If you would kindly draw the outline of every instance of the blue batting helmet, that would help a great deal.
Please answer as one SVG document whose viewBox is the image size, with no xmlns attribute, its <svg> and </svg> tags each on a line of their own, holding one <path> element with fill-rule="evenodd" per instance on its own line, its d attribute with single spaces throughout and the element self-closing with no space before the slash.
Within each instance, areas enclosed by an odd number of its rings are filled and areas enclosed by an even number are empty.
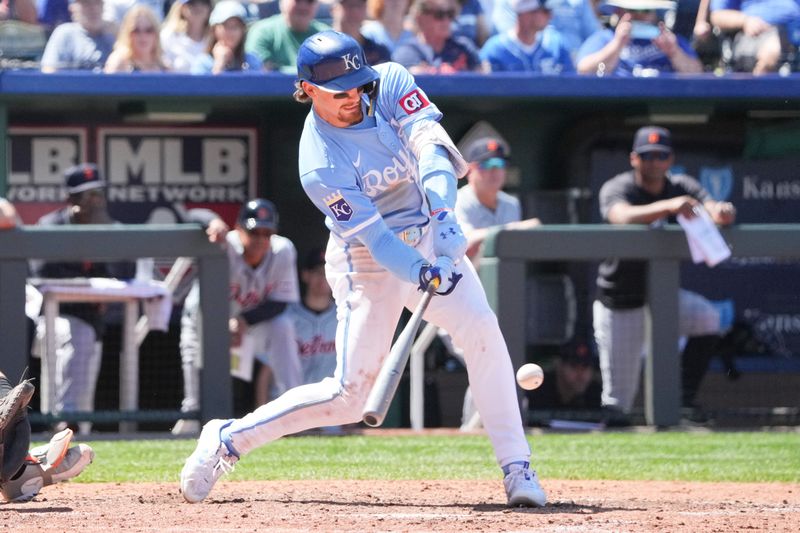
<svg viewBox="0 0 800 533">
<path fill-rule="evenodd" d="M 331 30 L 326 30 L 315 34 L 305 40 L 298 51 L 297 62 L 298 78 L 302 81 L 307 81 L 326 90 L 335 92 L 346 91 L 369 83 L 378 79 L 379 75 L 367 62 L 362 48 L 353 38 L 343 33 Z"/>
<path fill-rule="evenodd" d="M 274 204 L 268 200 L 261 198 L 256 198 L 250 200 L 243 205 L 240 210 L 237 219 L 238 224 L 248 231 L 258 228 L 265 228 L 273 231 L 277 231 L 278 225 L 278 213 Z"/>
</svg>

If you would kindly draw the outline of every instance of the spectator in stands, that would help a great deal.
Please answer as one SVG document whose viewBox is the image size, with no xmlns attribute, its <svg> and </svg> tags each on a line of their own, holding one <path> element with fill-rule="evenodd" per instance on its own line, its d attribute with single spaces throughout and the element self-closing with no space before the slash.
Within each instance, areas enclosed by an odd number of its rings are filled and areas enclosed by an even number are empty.
<svg viewBox="0 0 800 533">
<path fill-rule="evenodd" d="M 522 221 L 520 202 L 517 198 L 503 191 L 506 179 L 507 159 L 511 151 L 503 139 L 493 136 L 482 136 L 466 143 L 461 149 L 465 159 L 469 164 L 467 177 L 468 183 L 458 190 L 455 212 L 468 243 L 466 254 L 477 270 L 479 267 L 482 245 L 490 229 L 500 226 L 510 229 L 524 229 L 536 227 L 541 223 L 536 217 Z M 465 394 L 462 416 L 462 429 L 473 429 L 477 424 L 477 413 L 472 401 L 470 388 Z M 440 329 L 439 338 L 451 354 L 463 361 L 458 347 L 454 346 L 446 332 Z"/>
<path fill-rule="evenodd" d="M 249 72 L 256 73 L 262 71 L 262 65 L 257 55 L 245 51 L 245 44 L 248 32 L 246 22 L 247 13 L 242 4 L 235 0 L 222 0 L 215 6 L 210 15 L 211 37 L 207 47 L 207 53 L 197 58 L 193 64 L 191 72 L 195 74 L 219 74 L 229 72 Z"/>
<path fill-rule="evenodd" d="M 722 57 L 721 42 L 718 31 L 715 31 L 710 22 L 710 0 L 679 0 L 675 23 L 672 29 L 677 33 L 689 38 L 693 47 L 697 53 L 705 71 L 713 71 L 722 66 L 720 62 Z"/>
<path fill-rule="evenodd" d="M 211 10 L 211 0 L 176 0 L 170 9 L 160 33 L 160 41 L 166 62 L 174 72 L 189 73 L 196 57 L 206 53 L 210 37 L 209 17 Z"/>
<path fill-rule="evenodd" d="M 595 369 L 597 363 L 589 345 L 582 341 L 574 341 L 559 347 L 559 351 L 552 367 L 545 370 L 544 379 L 540 387 L 526 392 L 528 400 L 528 408 L 532 410 L 540 409 L 549 410 L 599 410 L 601 406 L 601 383 L 597 378 Z"/>
<path fill-rule="evenodd" d="M 710 0 L 710 19 L 712 24 L 725 32 L 734 34 L 733 49 L 733 66 L 735 71 L 744 71 L 759 75 L 776 71 L 789 52 L 795 52 L 800 42 L 800 2 L 793 0 Z"/>
<path fill-rule="evenodd" d="M 2 0 L 0 3 L 0 21 L 12 20 L 16 20 L 30 24 L 37 24 L 38 20 L 37 9 L 34 0 Z"/>
<path fill-rule="evenodd" d="M 491 71 L 524 71 L 548 74 L 570 73 L 575 71 L 569 52 L 559 32 L 548 25 L 550 13 L 541 0 L 512 0 L 512 4 L 518 15 L 514 29 L 491 37 L 480 51 L 480 56 Z"/>
<path fill-rule="evenodd" d="M 550 26 L 560 32 L 572 57 L 573 61 L 582 43 L 590 36 L 601 29 L 601 25 L 593 4 L 592 0 L 545 0 L 545 5 L 551 12 Z M 495 0 L 492 17 L 496 33 L 501 34 L 513 28 L 517 17 L 513 4 L 513 0 Z"/>
<path fill-rule="evenodd" d="M 168 5 L 167 0 L 105 0 L 103 15 L 103 19 L 109 23 L 114 28 L 118 28 L 122 23 L 123 19 L 128 11 L 136 5 L 144 4 L 151 8 L 160 26 L 166 13 L 165 6 Z"/>
<path fill-rule="evenodd" d="M 601 24 L 591 0 L 547 0 L 546 4 L 552 13 L 550 25 L 560 32 L 574 61 L 583 42 L 596 32 L 602 29 Z"/>
<path fill-rule="evenodd" d="M 459 6 L 456 0 L 415 0 L 411 8 L 411 14 L 415 27 L 415 39 L 396 48 L 391 58 L 406 67 L 413 74 L 452 74 L 457 72 L 484 71 L 475 43 L 464 37 L 453 38 L 452 33 L 452 23 L 457 15 Z"/>
<path fill-rule="evenodd" d="M 318 0 L 280 0 L 281 13 L 255 23 L 250 27 L 245 46 L 247 51 L 258 57 L 263 64 L 265 69 L 270 71 L 277 70 L 288 73 L 296 73 L 296 60 L 299 47 L 304 40 L 317 32 L 329 29 L 328 25 L 315 19 L 318 7 Z"/>
<path fill-rule="evenodd" d="M 60 306 L 60 312 L 68 331 L 60 331 L 57 326 L 56 364 L 55 383 L 51 383 L 50 404 L 55 414 L 93 411 L 96 383 L 99 372 L 102 350 L 102 338 L 105 330 L 104 305 L 95 303 L 65 303 Z M 105 189 L 106 183 L 95 164 L 86 163 L 69 168 L 65 173 L 65 182 L 68 195 L 67 206 L 47 214 L 39 219 L 38 226 L 59 226 L 77 224 L 107 224 L 114 223 L 107 210 Z M 69 262 L 50 262 L 32 261 L 32 270 L 35 277 L 44 278 L 75 278 L 106 277 L 133 278 L 134 267 L 127 263 L 103 263 L 84 260 Z M 92 424 L 80 423 L 81 433 L 88 432 Z M 43 339 L 44 322 L 40 320 L 38 338 Z M 68 423 L 64 421 L 58 429 L 64 429 Z"/>
<path fill-rule="evenodd" d="M 391 54 L 388 48 L 364 36 L 360 30 L 366 16 L 366 10 L 367 0 L 335 0 L 331 9 L 333 29 L 351 36 L 361 45 L 368 63 L 373 66 L 390 60 Z"/>
<path fill-rule="evenodd" d="M 482 46 L 491 35 L 488 21 L 480 0 L 459 0 L 460 9 L 453 25 L 453 37 L 465 37 L 469 39 L 479 47 Z"/>
<path fill-rule="evenodd" d="M 612 224 L 657 224 L 666 221 L 675 222 L 678 214 L 691 218 L 701 209 L 705 209 L 715 223 L 726 225 L 735 222 L 735 209 L 731 203 L 714 201 L 706 190 L 693 178 L 684 174 L 671 174 L 670 169 L 675 161 L 671 133 L 663 128 L 647 125 L 636 132 L 630 157 L 631 170 L 613 177 L 602 186 L 599 195 L 599 207 L 604 220 Z M 598 294 L 593 306 L 594 333 L 598 348 L 603 385 L 602 402 L 611 411 L 629 413 L 638 389 L 645 336 L 645 313 L 647 277 L 646 263 L 642 261 L 608 259 L 600 264 L 597 282 Z M 694 407 L 695 396 L 720 339 L 721 329 L 719 312 L 707 299 L 696 293 L 681 289 L 679 295 L 679 334 L 688 337 L 682 356 L 682 399 L 685 407 Z"/>
<path fill-rule="evenodd" d="M 582 74 L 628 76 L 652 76 L 661 73 L 702 73 L 702 66 L 694 50 L 686 39 L 671 32 L 659 18 L 657 10 L 663 8 L 664 0 L 608 0 L 604 6 L 613 13 L 610 20 L 612 28 L 603 29 L 590 36 L 579 49 L 577 60 L 577 71 Z"/>
<path fill-rule="evenodd" d="M 298 356 L 293 323 L 286 312 L 287 304 L 299 301 L 299 295 L 295 247 L 291 241 L 277 234 L 278 214 L 274 205 L 266 199 L 252 199 L 241 206 L 235 228 L 226 235 L 230 280 L 230 316 L 231 350 L 237 352 L 234 374 L 248 382 L 252 381 L 252 365 L 254 358 L 263 363 L 256 378 L 257 383 L 266 383 L 274 378 L 275 385 L 272 389 L 277 395 L 301 383 L 302 373 Z M 183 312 L 180 342 L 185 396 L 181 409 L 185 412 L 196 411 L 200 405 L 199 382 L 199 368 L 201 348 L 199 340 L 199 291 L 196 285 L 187 298 Z M 172 429 L 174 434 L 196 433 L 200 428 L 197 420 L 183 420 Z M 270 394 L 265 386 L 260 393 Z"/>
<path fill-rule="evenodd" d="M 73 0 L 69 7 L 74 22 L 63 23 L 54 30 L 48 41 L 41 59 L 41 72 L 53 72 L 64 69 L 96 70 L 101 71 L 114 45 L 115 35 L 109 30 L 102 18 L 103 0 Z"/>
<path fill-rule="evenodd" d="M 415 39 L 414 33 L 409 27 L 407 19 L 410 4 L 410 0 L 367 0 L 369 20 L 365 22 L 361 30 L 364 36 L 376 42 L 385 46 L 392 52 L 399 46 Z"/>
<path fill-rule="evenodd" d="M 128 11 L 122 21 L 114 47 L 105 65 L 104 72 L 109 73 L 162 72 L 168 70 L 163 57 L 158 33 L 159 23 L 151 8 L 144 4 L 137 4 Z"/>
</svg>

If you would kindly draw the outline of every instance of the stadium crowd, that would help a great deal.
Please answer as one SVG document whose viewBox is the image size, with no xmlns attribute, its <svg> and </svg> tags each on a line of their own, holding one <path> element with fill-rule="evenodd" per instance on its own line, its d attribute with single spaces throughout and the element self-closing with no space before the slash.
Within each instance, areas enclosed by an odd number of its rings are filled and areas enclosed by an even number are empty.
<svg viewBox="0 0 800 533">
<path fill-rule="evenodd" d="M 44 72 L 79 69 L 111 73 L 154 72 L 190 72 L 196 74 L 217 74 L 234 71 L 294 73 L 297 49 L 305 38 L 329 26 L 355 37 L 365 48 L 369 62 L 397 61 L 416 73 L 450 74 L 460 72 L 524 71 L 549 75 L 573 73 L 596 76 L 654 76 L 660 73 L 707 73 L 750 72 L 754 75 L 800 71 L 797 49 L 800 42 L 800 0 L 3 0 L 0 5 L 0 57 L 3 68 L 39 68 Z"/>
</svg>

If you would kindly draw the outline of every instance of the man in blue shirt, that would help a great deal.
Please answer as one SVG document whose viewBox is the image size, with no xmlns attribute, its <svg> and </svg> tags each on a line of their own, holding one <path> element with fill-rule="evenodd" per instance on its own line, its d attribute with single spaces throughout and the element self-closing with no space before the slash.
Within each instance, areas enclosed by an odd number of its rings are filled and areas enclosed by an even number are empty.
<svg viewBox="0 0 800 533">
<path fill-rule="evenodd" d="M 525 71 L 549 74 L 559 74 L 563 72 L 575 72 L 568 50 L 560 33 L 548 25 L 550 20 L 550 10 L 539 0 L 510 0 L 517 14 L 517 19 L 514 27 L 506 32 L 491 37 L 480 51 L 481 60 L 489 65 L 492 71 Z"/>
<path fill-rule="evenodd" d="M 674 2 L 662 0 L 608 0 L 603 8 L 611 13 L 612 29 L 603 29 L 590 36 L 579 50 L 576 61 L 577 73 L 586 74 L 628 76 L 649 76 L 664 72 L 669 73 L 702 73 L 702 65 L 687 39 L 670 31 L 659 18 L 658 10 L 667 9 L 674 6 Z"/>
</svg>

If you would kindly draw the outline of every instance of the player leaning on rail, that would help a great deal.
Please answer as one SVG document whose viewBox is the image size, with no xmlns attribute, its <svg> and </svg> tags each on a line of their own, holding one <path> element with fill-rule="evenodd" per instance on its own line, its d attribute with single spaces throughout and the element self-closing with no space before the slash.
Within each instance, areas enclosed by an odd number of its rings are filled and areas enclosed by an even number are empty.
<svg viewBox="0 0 800 533">
<path fill-rule="evenodd" d="M 369 67 L 360 46 L 350 36 L 327 30 L 307 39 L 298 52 L 295 100 L 311 104 L 299 147 L 299 174 L 306 193 L 326 216 L 331 235 L 326 254 L 326 274 L 338 306 L 337 367 L 334 377 L 296 388 L 241 419 L 208 421 L 202 432 L 196 449 L 187 460 L 181 474 L 181 487 L 185 500 L 198 503 L 208 495 L 217 479 L 248 452 L 280 437 L 314 427 L 347 424 L 361 420 L 363 407 L 387 353 L 403 307 L 414 308 L 423 293 L 419 291 L 435 278 L 441 283 L 425 314 L 425 319 L 446 329 L 464 352 L 474 398 L 502 470 L 509 505 L 544 506 L 547 498 L 529 464 L 530 449 L 523 430 L 509 354 L 497 322 L 473 267 L 463 257 L 467 244 L 453 212 L 458 178 L 466 172 L 466 164 L 439 122 L 442 115 L 405 68 L 393 62 Z"/>
</svg>

